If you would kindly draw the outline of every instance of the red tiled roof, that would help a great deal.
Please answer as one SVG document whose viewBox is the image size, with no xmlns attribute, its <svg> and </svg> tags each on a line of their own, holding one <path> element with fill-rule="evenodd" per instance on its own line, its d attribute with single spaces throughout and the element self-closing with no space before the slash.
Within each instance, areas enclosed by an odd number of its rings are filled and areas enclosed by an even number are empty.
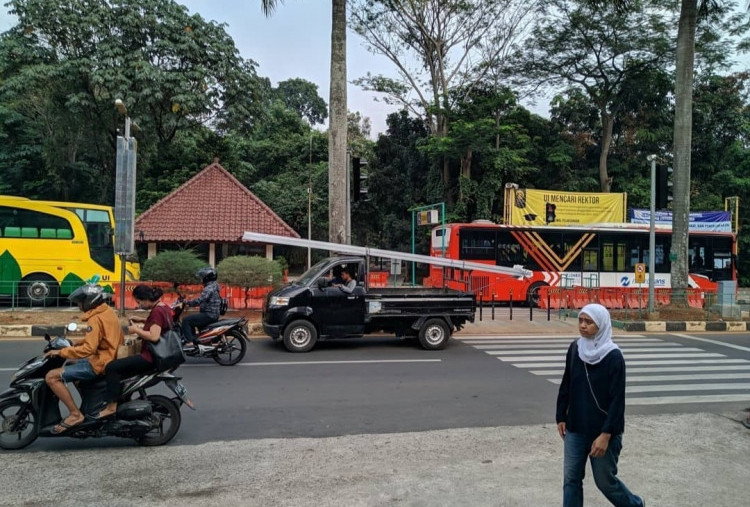
<svg viewBox="0 0 750 507">
<path fill-rule="evenodd" d="M 183 242 L 187 241 L 210 242 L 240 242 L 244 232 L 248 231 L 292 237 L 300 236 L 267 206 L 216 161 L 214 162 L 141 214 L 135 221 L 135 240 L 141 242 Z"/>
</svg>

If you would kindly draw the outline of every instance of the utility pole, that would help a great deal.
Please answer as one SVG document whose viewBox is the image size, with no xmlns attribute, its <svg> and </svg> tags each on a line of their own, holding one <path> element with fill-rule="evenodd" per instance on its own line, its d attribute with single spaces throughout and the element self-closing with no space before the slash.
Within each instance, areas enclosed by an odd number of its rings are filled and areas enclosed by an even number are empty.
<svg viewBox="0 0 750 507">
<path fill-rule="evenodd" d="M 648 268 L 649 282 L 648 312 L 653 314 L 654 310 L 655 292 L 654 286 L 655 282 L 654 272 L 655 268 L 655 222 L 656 178 L 656 163 L 657 155 L 652 154 L 647 156 L 647 160 L 651 163 L 650 180 L 650 211 L 649 234 L 649 253 Z"/>
</svg>

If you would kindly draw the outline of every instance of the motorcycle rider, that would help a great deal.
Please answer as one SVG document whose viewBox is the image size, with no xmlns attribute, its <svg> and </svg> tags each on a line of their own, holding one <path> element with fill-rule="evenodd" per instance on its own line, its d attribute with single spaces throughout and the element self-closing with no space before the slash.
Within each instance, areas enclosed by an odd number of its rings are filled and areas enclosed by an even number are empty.
<svg viewBox="0 0 750 507">
<path fill-rule="evenodd" d="M 76 304 L 84 314 L 80 319 L 88 324 L 87 334 L 74 345 L 62 349 L 49 351 L 44 356 L 60 356 L 67 359 L 78 359 L 77 362 L 49 371 L 45 378 L 49 387 L 69 411 L 69 415 L 58 423 L 51 431 L 55 434 L 64 433 L 84 421 L 85 417 L 76 404 L 66 384 L 78 380 L 89 380 L 104 373 L 106 365 L 116 358 L 118 347 L 124 343 L 124 334 L 117 316 L 112 308 L 106 304 L 107 296 L 98 284 L 86 284 L 73 291 L 69 297 L 71 303 Z"/>
<path fill-rule="evenodd" d="M 199 297 L 185 302 L 186 306 L 199 306 L 199 313 L 192 314 L 182 318 L 181 326 L 186 342 L 192 342 L 198 349 L 198 339 L 194 332 L 195 327 L 201 328 L 219 320 L 221 303 L 220 288 L 217 282 L 217 273 L 215 269 L 209 265 L 196 271 L 196 277 L 202 280 L 204 287 Z"/>
</svg>

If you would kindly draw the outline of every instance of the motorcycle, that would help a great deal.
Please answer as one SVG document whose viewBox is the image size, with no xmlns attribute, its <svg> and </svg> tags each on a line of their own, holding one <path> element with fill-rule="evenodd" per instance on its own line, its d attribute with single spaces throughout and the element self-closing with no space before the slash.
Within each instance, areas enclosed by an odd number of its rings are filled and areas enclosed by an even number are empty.
<svg viewBox="0 0 750 507">
<path fill-rule="evenodd" d="M 181 317 L 187 306 L 182 297 L 171 306 L 173 313 L 173 328 L 180 336 L 185 356 L 210 358 L 223 366 L 231 366 L 240 362 L 246 354 L 248 338 L 245 331 L 247 318 L 222 319 L 208 325 L 198 331 L 197 338 L 199 344 L 197 348 L 191 343 L 186 340 L 180 323 Z"/>
<path fill-rule="evenodd" d="M 105 381 L 103 377 L 75 383 L 82 399 L 80 409 L 86 417 L 84 421 L 61 433 L 53 433 L 53 427 L 62 420 L 59 400 L 50 389 L 45 380 L 45 375 L 51 370 L 62 366 L 66 360 L 58 356 L 46 357 L 42 355 L 27 360 L 11 377 L 10 388 L 0 394 L 0 448 L 8 450 L 20 449 L 29 445 L 39 437 L 50 437 L 97 438 L 111 436 L 129 438 L 144 446 L 158 446 L 168 443 L 178 432 L 181 422 L 180 407 L 185 404 L 194 409 L 179 376 L 173 374 L 174 369 L 162 372 L 154 372 L 123 379 L 116 415 L 100 419 L 94 417 L 104 405 Z M 61 349 L 72 344 L 64 335 L 53 338 L 45 334 L 46 345 L 43 352 Z M 172 398 L 161 395 L 147 394 L 146 390 L 163 382 L 176 395 Z M 77 330 L 76 323 L 67 326 L 68 332 Z"/>
</svg>

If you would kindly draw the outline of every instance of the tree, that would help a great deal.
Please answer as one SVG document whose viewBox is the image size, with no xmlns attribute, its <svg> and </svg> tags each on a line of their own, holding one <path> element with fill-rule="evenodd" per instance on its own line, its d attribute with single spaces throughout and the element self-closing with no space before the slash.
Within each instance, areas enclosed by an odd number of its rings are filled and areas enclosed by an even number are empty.
<svg viewBox="0 0 750 507">
<path fill-rule="evenodd" d="M 278 86 L 274 91 L 277 98 L 283 102 L 285 106 L 292 110 L 297 112 L 300 116 L 308 121 L 311 125 L 322 124 L 328 116 L 327 105 L 323 99 L 318 95 L 318 86 L 306 80 L 297 78 L 280 82 Z"/>
<path fill-rule="evenodd" d="M 520 0 L 446 0 L 402 2 L 391 0 L 355 2 L 352 12 L 353 29 L 364 38 L 372 51 L 388 57 L 398 70 L 399 79 L 369 75 L 358 79 L 354 82 L 367 89 L 385 93 L 387 102 L 401 105 L 426 122 L 432 136 L 445 137 L 449 130 L 449 112 L 456 97 L 450 94 L 450 89 L 459 89 L 470 92 L 474 84 L 483 81 L 495 68 L 503 65 L 505 53 L 517 37 L 529 12 L 528 3 Z M 442 160 L 442 181 L 446 200 L 452 203 L 454 199 L 450 162 Z"/>
<path fill-rule="evenodd" d="M 344 244 L 351 242 L 348 236 L 350 226 L 347 202 L 349 198 L 346 185 L 348 174 L 347 145 L 346 38 L 346 0 L 332 0 L 331 66 L 329 104 L 330 111 L 329 142 L 329 241 Z M 262 11 L 269 16 L 281 0 L 261 0 Z"/>
<path fill-rule="evenodd" d="M 139 135 L 139 178 L 153 176 L 152 164 L 181 132 L 206 126 L 221 129 L 241 118 L 245 128 L 252 128 L 265 88 L 255 74 L 254 63 L 240 58 L 232 40 L 220 25 L 188 13 L 186 8 L 170 0 L 111 0 L 107 2 L 92 2 L 85 0 L 12 0 L 8 6 L 19 22 L 0 38 L 0 99 L 12 124 L 5 124 L 13 134 L 10 146 L 1 146 L 0 151 L 24 154 L 20 164 L 35 168 L 35 173 L 24 175 L 25 194 L 31 196 L 66 198 L 75 195 L 88 201 L 112 203 L 116 135 L 123 121 L 114 108 L 115 99 L 122 99 L 145 135 Z M 53 182 L 37 188 L 28 186 L 28 180 Z"/>
<path fill-rule="evenodd" d="M 602 192 L 610 192 L 612 179 L 606 166 L 611 146 L 614 125 L 624 106 L 623 95 L 628 93 L 628 86 L 633 77 L 664 66 L 672 57 L 669 41 L 671 22 L 665 17 L 661 0 L 635 0 L 630 8 L 621 10 L 611 6 L 603 5 L 597 8 L 576 0 L 542 0 L 539 7 L 540 21 L 534 30 L 529 45 L 520 50 L 517 59 L 521 72 L 534 83 L 543 82 L 581 90 L 589 96 L 599 113 L 599 181 Z"/>
</svg>

